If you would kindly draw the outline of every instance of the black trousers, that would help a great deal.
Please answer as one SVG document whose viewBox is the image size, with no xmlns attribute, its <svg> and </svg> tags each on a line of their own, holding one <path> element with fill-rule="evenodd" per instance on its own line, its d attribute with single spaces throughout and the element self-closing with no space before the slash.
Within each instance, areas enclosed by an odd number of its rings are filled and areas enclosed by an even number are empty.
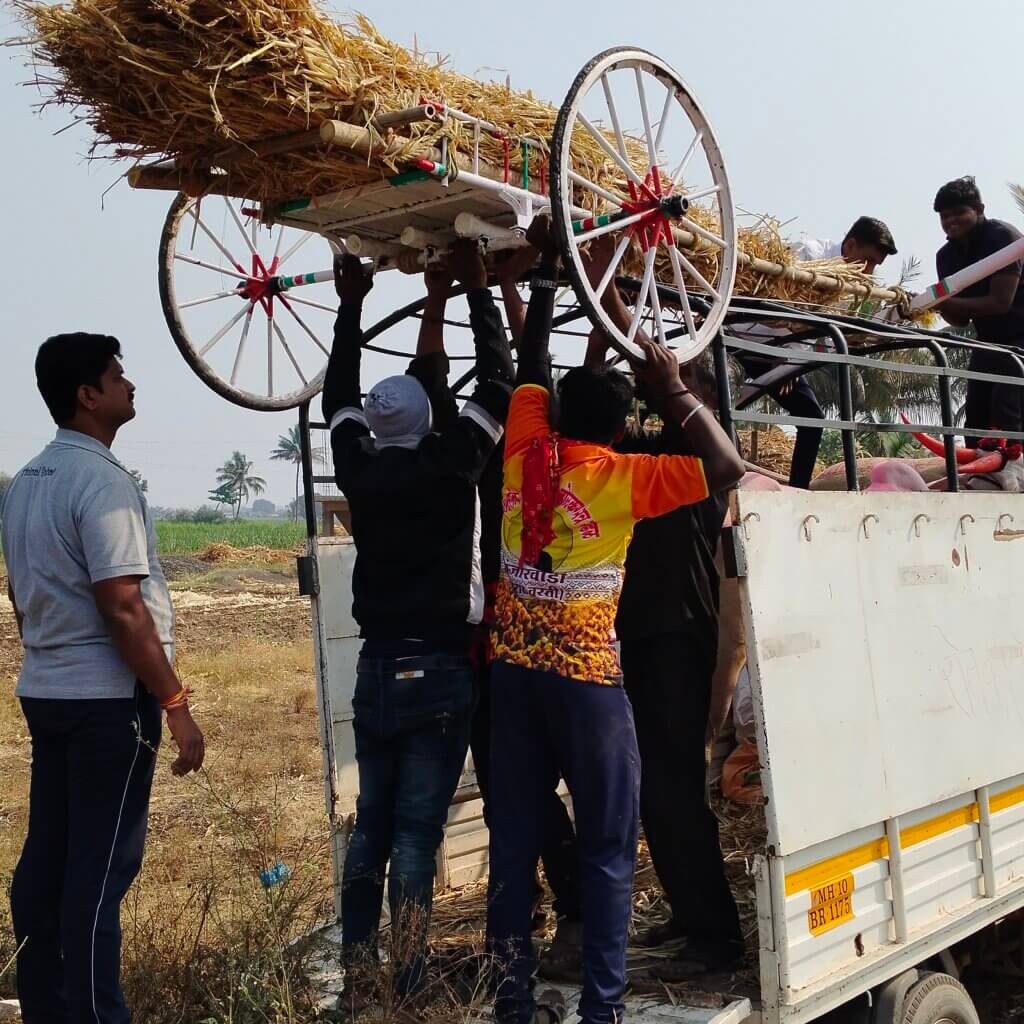
<svg viewBox="0 0 1024 1024">
<path fill-rule="evenodd" d="M 791 465 L 789 485 L 804 489 L 809 488 L 823 434 L 822 428 L 812 427 L 798 427 Z M 767 393 L 787 412 L 794 417 L 821 419 L 824 415 L 821 405 L 807 379 L 803 376 L 796 379 L 785 393 L 779 388 L 769 389 Z M 771 370 L 776 364 L 768 360 L 755 357 L 741 358 L 740 362 L 749 377 L 755 379 Z"/>
<path fill-rule="evenodd" d="M 673 919 L 696 949 L 715 955 L 742 952 L 743 939 L 736 905 L 724 872 L 718 822 L 706 799 L 705 731 L 709 712 L 714 659 L 691 633 L 675 632 L 655 636 L 621 640 L 621 657 L 626 691 L 632 704 L 641 761 L 640 815 L 655 869 L 672 910 Z"/>
<path fill-rule="evenodd" d="M 18 944 L 17 985 L 24 1024 L 126 1024 L 130 1019 L 120 987 L 120 904 L 141 866 L 147 826 L 149 799 L 161 726 L 160 710 L 155 699 L 139 686 L 131 699 L 91 700 L 23 699 L 21 703 L 31 735 L 32 753 L 28 836 L 12 881 L 11 902 L 15 938 Z"/>
<path fill-rule="evenodd" d="M 965 427 L 984 430 L 1024 431 L 1024 377 L 1019 386 L 981 381 L 968 380 L 965 416 Z M 1020 373 L 1017 365 L 1010 354 L 977 349 L 972 351 L 969 370 L 1015 377 Z M 964 440 L 967 447 L 977 447 L 980 438 L 969 436 Z"/>
<path fill-rule="evenodd" d="M 580 871 L 574 826 L 563 801 L 553 787 L 544 798 L 539 812 L 543 816 L 544 838 L 541 855 L 545 876 L 554 896 L 553 909 L 556 915 L 574 921 L 582 921 L 582 899 L 580 889 Z M 491 781 L 491 685 L 489 665 L 481 665 L 476 669 L 477 701 L 471 728 L 470 745 L 484 808 L 484 819 L 489 824 Z"/>
</svg>

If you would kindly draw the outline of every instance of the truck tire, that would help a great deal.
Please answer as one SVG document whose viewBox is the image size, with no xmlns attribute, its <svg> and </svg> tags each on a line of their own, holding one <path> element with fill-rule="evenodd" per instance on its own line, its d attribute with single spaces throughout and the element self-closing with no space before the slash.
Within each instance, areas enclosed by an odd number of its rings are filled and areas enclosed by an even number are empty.
<svg viewBox="0 0 1024 1024">
<path fill-rule="evenodd" d="M 980 1019 L 972 1001 L 966 990 L 957 980 L 946 974 L 934 973 L 926 976 L 910 989 L 903 1005 L 902 1016 L 895 1019 L 904 1024 L 980 1024 Z"/>
</svg>

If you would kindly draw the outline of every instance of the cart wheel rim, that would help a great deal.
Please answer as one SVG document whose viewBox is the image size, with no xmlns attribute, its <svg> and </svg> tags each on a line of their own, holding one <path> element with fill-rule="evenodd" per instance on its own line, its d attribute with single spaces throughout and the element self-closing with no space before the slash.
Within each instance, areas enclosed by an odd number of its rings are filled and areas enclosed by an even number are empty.
<svg viewBox="0 0 1024 1024">
<path fill-rule="evenodd" d="M 314 233 L 262 224 L 256 203 L 214 195 L 199 200 L 181 194 L 170 207 L 161 242 L 159 271 L 162 306 L 172 337 L 191 368 L 211 388 L 226 399 L 246 408 L 268 411 L 286 410 L 302 404 L 321 390 L 337 306 L 334 294 L 330 243 Z M 312 263 L 318 264 L 314 272 L 294 273 Z"/>
<path fill-rule="evenodd" d="M 619 47 L 596 56 L 579 74 L 560 109 L 552 142 L 552 214 L 569 277 L 593 325 L 603 330 L 611 343 L 622 355 L 642 356 L 634 338 L 647 325 L 651 339 L 673 347 L 681 363 L 696 357 L 716 335 L 725 316 L 735 280 L 737 260 L 736 229 L 727 173 L 714 132 L 688 87 L 670 65 L 645 50 Z M 618 170 L 629 192 L 604 188 L 574 166 L 570 143 L 575 131 L 589 135 Z M 628 300 L 630 319 L 624 330 L 609 314 L 601 301 L 626 260 L 642 258 L 640 286 L 635 297 Z M 600 281 L 590 282 L 581 247 L 600 238 L 615 242 L 611 264 Z M 622 89 L 631 78 L 639 132 L 631 134 L 623 123 Z M 673 120 L 689 140 L 679 155 L 665 152 L 666 129 Z M 684 177 L 697 166 L 710 181 L 689 188 Z M 599 110 L 601 99 L 609 127 L 605 131 L 583 109 Z M 700 263 L 714 271 L 702 273 Z"/>
</svg>

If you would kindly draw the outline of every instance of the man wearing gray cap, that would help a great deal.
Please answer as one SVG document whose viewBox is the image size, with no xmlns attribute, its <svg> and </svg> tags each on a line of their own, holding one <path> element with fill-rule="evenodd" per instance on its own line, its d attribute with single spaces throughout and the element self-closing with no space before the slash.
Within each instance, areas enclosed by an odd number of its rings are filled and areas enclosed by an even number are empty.
<svg viewBox="0 0 1024 1024">
<path fill-rule="evenodd" d="M 323 392 L 323 412 L 330 429 L 337 484 L 349 501 L 357 555 L 353 577 L 353 610 L 363 640 L 353 701 L 359 788 L 355 827 L 349 843 L 342 886 L 342 955 L 352 999 L 366 998 L 377 963 L 377 936 L 387 867 L 395 993 L 399 999 L 421 988 L 437 851 L 451 801 L 467 755 L 473 699 L 472 644 L 485 607 L 480 554 L 479 476 L 502 435 L 515 372 L 502 320 L 487 286 L 487 272 L 474 242 L 449 257 L 450 272 L 465 286 L 476 353 L 476 389 L 457 415 L 450 407 L 441 329 L 451 278 L 444 270 L 427 272 L 428 298 L 414 360 L 407 374 L 385 378 L 370 389 L 364 405 L 360 398 L 361 305 L 372 284 L 369 268 L 347 255 L 336 269 L 336 285 L 341 302 Z"/>
</svg>

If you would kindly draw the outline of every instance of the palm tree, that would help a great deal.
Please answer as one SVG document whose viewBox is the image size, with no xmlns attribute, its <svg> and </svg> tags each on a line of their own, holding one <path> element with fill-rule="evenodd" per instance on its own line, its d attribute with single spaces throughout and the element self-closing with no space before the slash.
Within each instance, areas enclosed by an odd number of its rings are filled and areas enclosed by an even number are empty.
<svg viewBox="0 0 1024 1024">
<path fill-rule="evenodd" d="M 235 494 L 232 484 L 226 482 L 220 484 L 208 493 L 208 499 L 214 502 L 218 507 L 222 504 L 233 508 L 235 501 Z"/>
<path fill-rule="evenodd" d="M 297 424 L 292 426 L 287 434 L 279 436 L 277 445 L 270 455 L 271 460 L 292 462 L 295 466 L 295 502 L 293 506 L 293 518 L 298 519 L 297 509 L 299 505 L 298 499 L 300 490 L 300 477 L 302 457 L 300 429 Z M 311 450 L 311 460 L 314 465 L 323 461 L 323 456 L 317 451 Z"/>
<path fill-rule="evenodd" d="M 233 518 L 238 518 L 243 501 L 247 501 L 250 495 L 257 496 L 266 489 L 266 481 L 261 477 L 250 475 L 253 464 L 243 453 L 236 451 L 217 472 L 217 484 L 228 486 L 233 497 L 234 510 Z"/>
<path fill-rule="evenodd" d="M 1024 185 L 1018 184 L 1010 184 L 1010 190 L 1021 212 L 1024 213 Z"/>
</svg>

